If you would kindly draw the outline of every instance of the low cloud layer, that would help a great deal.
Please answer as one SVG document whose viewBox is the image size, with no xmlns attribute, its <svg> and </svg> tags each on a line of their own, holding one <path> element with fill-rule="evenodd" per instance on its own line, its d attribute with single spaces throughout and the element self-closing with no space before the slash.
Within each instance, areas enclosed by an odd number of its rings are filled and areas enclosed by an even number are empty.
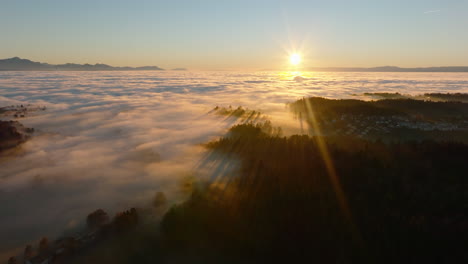
<svg viewBox="0 0 468 264">
<path fill-rule="evenodd" d="M 440 10 L 427 10 L 429 11 L 425 11 L 424 14 L 434 14 L 439 13 L 442 11 Z"/>
<path fill-rule="evenodd" d="M 46 111 L 33 112 L 20 120 L 25 126 L 35 128 L 37 132 L 33 138 L 18 149 L 16 157 L 0 158 L 0 239 L 0 251 L 21 246 L 44 235 L 53 236 L 68 228 L 73 228 L 80 223 L 89 212 L 97 208 L 103 208 L 112 212 L 134 206 L 149 204 L 151 197 L 158 191 L 163 191 L 176 200 L 179 181 L 188 175 L 203 175 L 204 171 L 198 166 L 206 151 L 199 145 L 222 135 L 236 120 L 207 113 L 215 106 L 242 106 L 261 111 L 270 116 L 275 125 L 282 125 L 287 134 L 299 131 L 299 126 L 286 111 L 285 103 L 307 96 L 321 96 L 335 98 L 356 98 L 351 95 L 366 92 L 394 92 L 418 94 L 428 92 L 468 92 L 468 74 L 386 73 L 325 73 L 303 74 L 299 73 L 161 72 L 0 72 L 0 107 L 15 104 L 28 104 L 47 107 Z"/>
</svg>

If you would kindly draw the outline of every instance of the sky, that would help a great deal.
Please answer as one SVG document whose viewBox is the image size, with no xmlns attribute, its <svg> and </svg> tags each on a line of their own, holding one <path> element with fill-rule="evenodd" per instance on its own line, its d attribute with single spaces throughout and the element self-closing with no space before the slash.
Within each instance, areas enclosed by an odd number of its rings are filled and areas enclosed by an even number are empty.
<svg viewBox="0 0 468 264">
<path fill-rule="evenodd" d="M 252 69 L 280 69 L 288 67 L 288 57 L 292 52 L 300 53 L 303 58 L 302 67 L 368 67 L 390 65 L 405 67 L 451 66 L 468 66 L 468 0 L 330 0 L 326 1 L 308 0 L 238 0 L 234 1 L 214 0 L 136 0 L 132 1 L 114 0 L 0 0 L 0 58 L 19 57 L 49 63 L 104 63 L 116 66 L 137 66 L 156 65 L 167 69 L 179 67 L 203 70 Z"/>
</svg>

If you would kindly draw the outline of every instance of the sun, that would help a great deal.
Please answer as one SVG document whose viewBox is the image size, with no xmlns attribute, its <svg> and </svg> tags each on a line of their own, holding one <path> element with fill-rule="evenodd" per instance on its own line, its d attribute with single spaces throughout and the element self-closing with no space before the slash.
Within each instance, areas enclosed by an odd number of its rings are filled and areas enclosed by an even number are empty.
<svg viewBox="0 0 468 264">
<path fill-rule="evenodd" d="M 301 63 L 302 59 L 300 55 L 296 53 L 292 54 L 291 54 L 289 59 L 291 64 L 295 66 L 299 65 Z"/>
</svg>

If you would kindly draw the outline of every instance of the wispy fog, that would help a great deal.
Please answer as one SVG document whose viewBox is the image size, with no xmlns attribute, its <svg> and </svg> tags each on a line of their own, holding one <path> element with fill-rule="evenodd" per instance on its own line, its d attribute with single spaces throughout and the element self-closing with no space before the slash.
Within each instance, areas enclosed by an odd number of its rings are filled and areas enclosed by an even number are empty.
<svg viewBox="0 0 468 264">
<path fill-rule="evenodd" d="M 150 203 L 150 198 L 158 191 L 164 191 L 172 199 L 178 199 L 178 187 L 181 179 L 189 175 L 202 176 L 204 172 L 199 165 L 205 151 L 200 145 L 221 135 L 236 121 L 208 113 L 215 106 L 242 106 L 261 111 L 271 117 L 274 124 L 282 126 L 287 134 L 299 131 L 299 127 L 285 109 L 285 104 L 304 96 L 320 96 L 336 98 L 362 98 L 352 94 L 361 94 L 365 92 L 398 92 L 408 94 L 417 94 L 429 92 L 468 92 L 468 74 L 434 73 L 275 73 L 203 72 L 0 72 L 0 107 L 15 104 L 46 106 L 48 110 L 33 112 L 18 120 L 26 126 L 36 128 L 35 135 L 18 149 L 14 157 L 2 157 L 0 163 L 0 251 L 22 246 L 45 235 L 53 237 L 66 229 L 72 229 L 81 223 L 89 212 L 100 207 L 111 212 L 134 206 L 144 206 Z"/>
</svg>

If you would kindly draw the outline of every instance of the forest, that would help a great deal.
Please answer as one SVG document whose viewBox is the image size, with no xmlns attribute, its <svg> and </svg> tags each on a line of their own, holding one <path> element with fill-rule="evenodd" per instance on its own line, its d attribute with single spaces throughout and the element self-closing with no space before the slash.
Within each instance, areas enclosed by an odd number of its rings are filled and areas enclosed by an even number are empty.
<svg viewBox="0 0 468 264">
<path fill-rule="evenodd" d="M 439 102 L 408 99 L 388 99 L 372 101 L 367 101 L 352 99 L 330 99 L 319 97 L 310 97 L 301 99 L 289 104 L 292 111 L 297 113 L 311 111 L 307 108 L 311 107 L 317 117 L 324 119 L 330 119 L 344 114 L 348 114 L 370 116 L 390 116 L 394 115 L 399 116 L 418 116 L 425 119 L 434 120 L 449 118 L 460 118 L 464 120 L 468 119 L 468 104 L 455 101 Z"/>
<path fill-rule="evenodd" d="M 468 170 L 468 145 L 460 143 L 427 141 L 394 143 L 388 144 L 355 138 L 313 137 L 305 135 L 283 136 L 269 122 L 240 124 L 233 126 L 227 135 L 205 145 L 214 154 L 240 160 L 242 165 L 235 174 L 195 183 L 188 201 L 172 206 L 165 214 L 159 227 L 148 225 L 124 235 L 112 238 L 77 262 L 102 263 L 154 262 L 167 263 L 191 262 L 196 263 L 284 263 L 294 261 L 329 263 L 457 263 L 466 259 L 465 245 L 468 241 L 468 193 L 468 179 L 463 172 Z"/>
<path fill-rule="evenodd" d="M 277 263 L 294 260 L 304 260 L 323 263 L 401 263 L 414 262 L 435 263 L 455 261 L 465 257 L 464 248 L 468 238 L 467 192 L 468 180 L 463 171 L 467 171 L 468 145 L 457 143 L 415 142 L 410 143 L 386 144 L 355 139 L 342 141 L 335 139 L 330 141 L 326 138 L 303 136 L 282 137 L 264 132 L 263 125 L 244 124 L 232 127 L 230 135 L 208 145 L 211 149 L 241 159 L 242 165 L 239 176 L 213 188 L 209 185 L 194 193 L 190 200 L 171 209 L 165 216 L 162 227 L 164 237 L 176 248 L 198 255 L 202 252 L 210 256 L 212 251 L 235 258 L 241 256 L 254 262 Z"/>
<path fill-rule="evenodd" d="M 308 126 L 308 133 L 313 135 L 326 136 L 346 136 L 357 137 L 372 140 L 382 140 L 386 142 L 412 141 L 421 140 L 452 141 L 468 143 L 468 104 L 455 101 L 429 101 L 410 99 L 386 99 L 374 101 L 368 101 L 349 99 L 343 99 L 337 100 L 318 97 L 311 97 L 298 100 L 288 105 L 291 111 L 298 120 L 305 122 Z"/>
<path fill-rule="evenodd" d="M 285 263 L 302 261 L 324 263 L 458 263 L 468 261 L 466 246 L 468 242 L 468 184 L 468 145 L 459 140 L 399 140 L 389 141 L 351 135 L 283 135 L 281 127 L 276 127 L 260 112 L 238 107 L 216 107 L 209 113 L 236 118 L 241 122 L 230 128 L 224 136 L 203 145 L 209 151 L 206 160 L 217 160 L 214 177 L 210 179 L 193 179 L 187 186 L 188 197 L 184 202 L 168 205 L 164 193 L 157 192 L 152 209 L 138 208 L 119 214 L 111 220 L 101 209 L 88 215 L 87 222 L 92 228 L 88 242 L 73 243 L 62 263 L 259 263 Z M 308 115 L 313 104 L 313 113 L 322 119 L 331 118 L 339 114 L 372 114 L 409 116 L 417 114 L 423 118 L 443 118 L 456 114 L 456 118 L 466 119 L 466 106 L 460 103 L 418 102 L 411 100 L 386 100 L 371 102 L 317 98 L 306 98 L 291 104 L 291 109 L 313 125 L 314 116 Z M 235 171 L 224 171 L 225 161 L 240 164 Z"/>
</svg>

